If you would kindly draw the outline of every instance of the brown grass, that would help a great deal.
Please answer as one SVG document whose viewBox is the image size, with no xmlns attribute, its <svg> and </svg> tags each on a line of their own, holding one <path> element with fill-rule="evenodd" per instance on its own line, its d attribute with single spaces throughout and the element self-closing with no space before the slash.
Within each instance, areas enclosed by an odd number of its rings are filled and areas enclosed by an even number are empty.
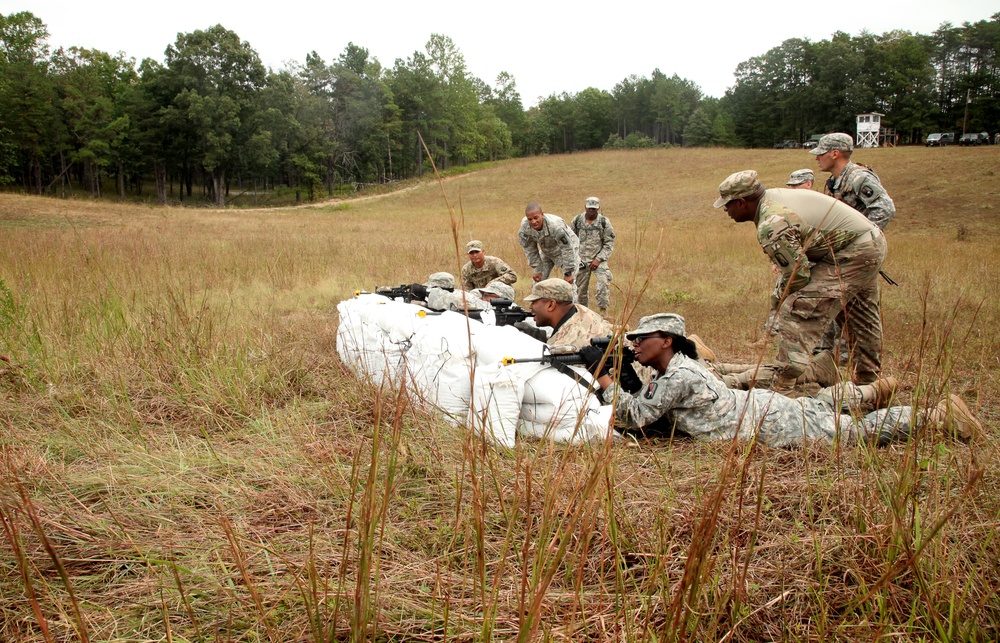
<svg viewBox="0 0 1000 643">
<path fill-rule="evenodd" d="M 360 288 L 416 281 L 441 268 L 456 273 L 463 260 L 439 186 L 431 183 L 398 195 L 298 209 L 246 212 L 152 208 L 0 195 L 0 575 L 0 641 L 646 640 L 996 640 L 1000 634 L 996 433 L 1000 379 L 997 147 L 859 151 L 858 160 L 874 165 L 896 201 L 887 269 L 902 285 L 883 289 L 887 370 L 914 387 L 908 398 L 924 406 L 948 389 L 963 395 L 987 426 L 989 435 L 968 447 L 929 433 L 884 450 L 837 448 L 822 444 L 788 452 L 744 445 L 646 442 L 627 447 L 568 448 L 526 440 L 504 453 L 406 403 L 405 392 L 374 389 L 345 370 L 335 354 L 336 302 Z M 526 202 L 534 200 L 568 219 L 591 193 L 599 196 L 618 233 L 612 312 L 622 312 L 629 276 L 652 279 L 629 321 L 659 310 L 679 311 L 716 352 L 735 361 L 757 358 L 747 343 L 760 337 L 772 276 L 748 226 L 735 225 L 711 206 L 717 184 L 732 171 L 755 167 L 770 186 L 812 162 L 802 151 L 668 150 L 593 153 L 505 162 L 442 184 L 456 215 L 458 242 L 477 237 L 520 271 L 519 296 L 530 288 L 515 232 Z"/>
</svg>

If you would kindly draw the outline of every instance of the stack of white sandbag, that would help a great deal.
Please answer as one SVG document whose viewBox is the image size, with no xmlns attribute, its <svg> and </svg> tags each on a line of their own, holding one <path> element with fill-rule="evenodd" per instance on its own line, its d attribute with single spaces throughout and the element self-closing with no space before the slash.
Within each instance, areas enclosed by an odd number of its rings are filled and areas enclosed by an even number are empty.
<svg viewBox="0 0 1000 643">
<path fill-rule="evenodd" d="M 542 356 L 544 344 L 508 326 L 492 326 L 456 313 L 427 314 L 421 307 L 373 294 L 362 294 L 338 304 L 339 320 L 337 344 L 338 356 L 358 374 L 371 379 L 373 383 L 396 385 L 405 377 L 422 402 L 442 412 L 449 420 L 468 426 L 502 445 L 512 446 L 518 434 L 571 443 L 599 440 L 609 437 L 611 407 L 601 404 L 596 395 L 579 382 L 552 367 L 535 362 L 502 363 L 505 357 L 520 359 Z M 584 383 L 590 379 L 584 368 L 572 367 Z"/>
</svg>

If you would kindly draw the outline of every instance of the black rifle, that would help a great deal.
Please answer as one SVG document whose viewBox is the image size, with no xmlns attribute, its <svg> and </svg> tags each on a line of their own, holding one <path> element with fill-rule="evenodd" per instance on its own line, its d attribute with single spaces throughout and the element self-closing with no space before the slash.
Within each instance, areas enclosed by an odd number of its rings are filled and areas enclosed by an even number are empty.
<svg viewBox="0 0 1000 643">
<path fill-rule="evenodd" d="M 612 336 L 594 338 L 590 339 L 590 345 L 600 350 L 602 359 L 608 367 L 613 367 L 621 387 L 630 393 L 635 393 L 642 387 L 642 382 L 633 369 L 633 364 L 636 360 L 634 351 L 629 347 L 621 343 L 612 346 Z M 523 358 L 504 357 L 501 363 L 505 365 L 536 362 L 551 366 L 575 380 L 579 381 L 579 374 L 570 369 L 568 365 L 583 365 L 589 370 L 596 366 L 593 354 L 589 360 L 580 353 L 589 352 L 585 349 L 570 353 L 551 353 L 546 345 L 541 357 Z M 596 383 L 587 385 L 591 390 Z"/>
<path fill-rule="evenodd" d="M 366 294 L 377 294 L 392 299 L 401 298 L 408 303 L 416 298 L 411 289 L 411 284 L 402 284 L 396 287 L 388 286 L 377 286 L 374 291 L 365 291 L 361 290 L 355 291 L 355 295 Z"/>
<path fill-rule="evenodd" d="M 514 304 L 510 299 L 500 298 L 494 298 L 489 302 L 493 310 L 495 317 L 495 326 L 501 326 L 512 325 L 524 321 L 530 317 L 533 317 L 533 313 Z M 473 319 L 481 320 L 482 316 L 485 311 L 479 310 L 469 310 L 468 316 Z"/>
<path fill-rule="evenodd" d="M 887 283 L 894 286 L 898 286 L 899 284 L 883 270 L 880 270 L 879 273 Z"/>
<path fill-rule="evenodd" d="M 572 365 L 589 365 L 590 363 L 581 355 L 581 351 L 566 353 L 551 353 L 547 344 L 543 349 L 543 353 L 541 357 L 523 358 L 504 357 L 502 361 L 503 366 L 518 363 L 538 362 L 544 364 L 554 364 L 558 363 Z M 615 346 L 609 355 L 608 351 L 613 337 L 595 337 L 590 340 L 590 345 L 599 349 L 606 355 L 609 363 L 617 367 L 619 363 L 617 355 L 619 347 Z M 621 345 L 621 363 L 628 364 L 636 360 L 634 352 L 629 346 Z"/>
<path fill-rule="evenodd" d="M 533 317 L 533 313 L 517 306 L 509 299 L 499 298 L 495 298 L 489 302 L 496 320 L 494 325 L 499 326 L 514 325 L 527 319 Z M 454 312 L 461 314 L 466 314 L 471 319 L 482 321 L 483 314 L 489 312 L 484 310 L 471 310 L 465 311 L 459 310 Z M 440 314 L 446 311 L 440 311 L 430 310 L 425 314 L 434 315 Z"/>
</svg>

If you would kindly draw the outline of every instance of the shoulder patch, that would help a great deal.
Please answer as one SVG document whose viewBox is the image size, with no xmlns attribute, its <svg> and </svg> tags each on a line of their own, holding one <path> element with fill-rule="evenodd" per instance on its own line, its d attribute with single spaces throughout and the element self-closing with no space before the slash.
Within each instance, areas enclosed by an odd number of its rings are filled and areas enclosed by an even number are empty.
<svg viewBox="0 0 1000 643">
<path fill-rule="evenodd" d="M 873 197 L 874 192 L 873 188 L 869 185 L 865 185 L 861 190 L 862 197 L 867 198 L 865 199 Z"/>
<path fill-rule="evenodd" d="M 644 394 L 644 398 L 649 400 L 653 399 L 657 386 L 657 382 L 653 381 L 648 384 L 648 385 Z"/>
</svg>

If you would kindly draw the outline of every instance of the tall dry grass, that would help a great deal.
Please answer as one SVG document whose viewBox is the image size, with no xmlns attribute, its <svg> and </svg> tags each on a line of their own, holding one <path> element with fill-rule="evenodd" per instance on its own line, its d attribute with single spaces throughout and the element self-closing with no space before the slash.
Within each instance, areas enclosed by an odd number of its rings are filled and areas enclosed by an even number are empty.
<svg viewBox="0 0 1000 643">
<path fill-rule="evenodd" d="M 757 356 L 747 344 L 760 337 L 772 276 L 751 232 L 710 207 L 717 184 L 732 171 L 753 167 L 773 186 L 812 158 L 797 151 L 666 150 L 596 153 L 509 162 L 398 195 L 315 208 L 244 212 L 144 208 L 101 203 L 0 196 L 0 641 L 484 640 L 995 640 L 1000 628 L 995 440 L 998 412 L 998 340 L 996 148 L 859 151 L 858 160 L 875 165 L 900 210 L 889 229 L 889 271 L 902 286 L 883 290 L 887 370 L 912 386 L 905 399 L 925 408 L 946 392 L 961 393 L 989 427 L 989 435 L 967 447 L 930 432 L 884 450 L 818 445 L 787 451 L 746 445 L 660 442 L 569 448 L 530 440 L 503 452 L 410 404 L 406 384 L 379 390 L 349 374 L 334 355 L 335 303 L 359 288 L 416 281 L 437 270 L 459 271 L 464 240 L 478 238 L 520 271 L 519 295 L 531 286 L 515 234 L 525 203 L 534 200 L 568 219 L 595 193 L 618 231 L 612 311 L 629 319 L 661 310 L 677 311 L 720 354 L 740 360 Z M 636 302 L 624 301 L 649 276 L 650 282 Z"/>
</svg>

